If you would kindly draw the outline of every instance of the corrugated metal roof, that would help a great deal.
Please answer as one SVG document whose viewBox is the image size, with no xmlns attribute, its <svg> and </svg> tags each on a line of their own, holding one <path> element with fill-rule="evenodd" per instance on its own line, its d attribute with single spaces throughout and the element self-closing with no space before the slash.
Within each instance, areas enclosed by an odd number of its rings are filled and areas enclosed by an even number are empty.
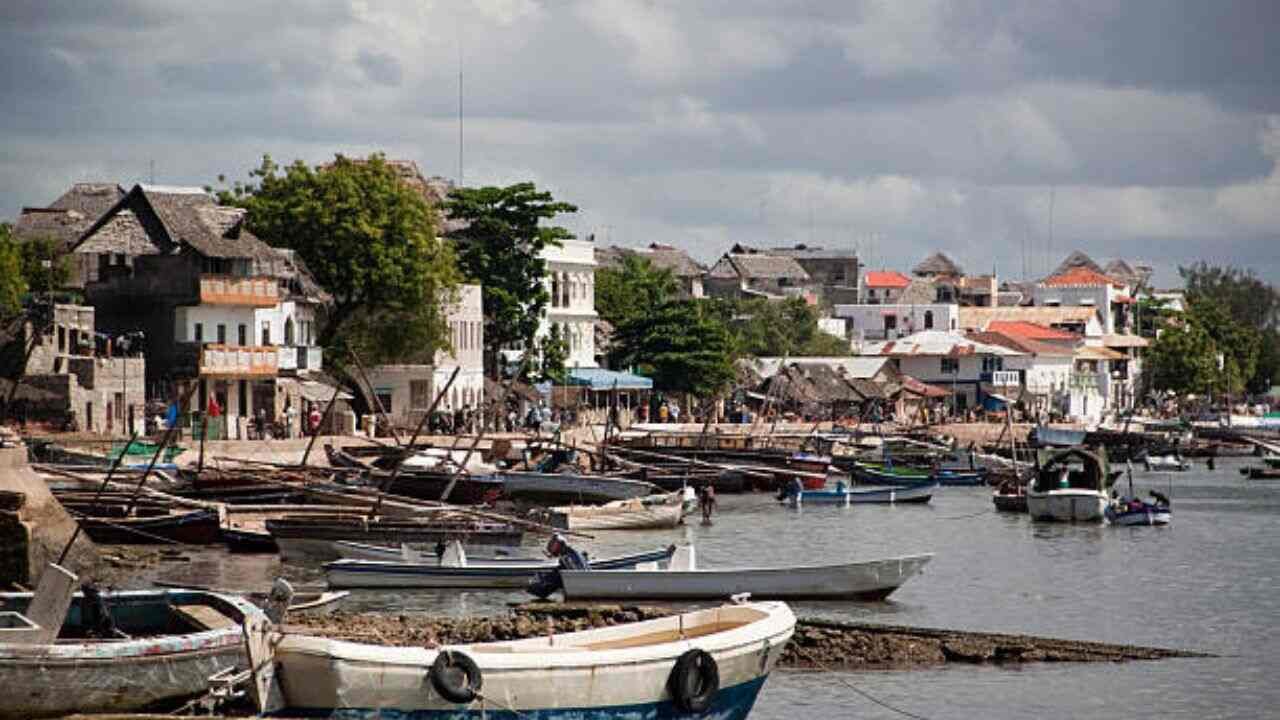
<svg viewBox="0 0 1280 720">
<path fill-rule="evenodd" d="M 959 357 L 977 355 L 1016 356 L 1025 354 L 1005 347 L 974 341 L 957 332 L 939 331 L 923 331 L 888 342 L 868 343 L 864 348 L 862 355 L 877 355 L 887 357 Z"/>
</svg>

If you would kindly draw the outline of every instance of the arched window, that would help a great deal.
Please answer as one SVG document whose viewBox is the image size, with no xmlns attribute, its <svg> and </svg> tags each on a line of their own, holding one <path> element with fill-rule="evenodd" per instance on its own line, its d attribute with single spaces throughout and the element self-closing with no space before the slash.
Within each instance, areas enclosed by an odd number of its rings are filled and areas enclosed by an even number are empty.
<svg viewBox="0 0 1280 720">
<path fill-rule="evenodd" d="M 927 330 L 933 329 L 934 325 L 934 321 L 933 314 L 931 310 L 926 310 L 924 313 L 924 329 Z"/>
<path fill-rule="evenodd" d="M 284 328 L 284 346 L 294 346 L 295 344 L 294 338 L 295 334 L 294 323 L 292 317 L 286 317 Z"/>
</svg>

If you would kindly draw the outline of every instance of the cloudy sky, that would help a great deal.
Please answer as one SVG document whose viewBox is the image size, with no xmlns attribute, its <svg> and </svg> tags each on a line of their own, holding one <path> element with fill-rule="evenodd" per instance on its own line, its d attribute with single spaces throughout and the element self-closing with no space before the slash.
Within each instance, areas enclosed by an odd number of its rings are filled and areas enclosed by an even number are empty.
<svg viewBox="0 0 1280 720">
<path fill-rule="evenodd" d="M 856 248 L 871 265 L 908 268 L 933 249 L 945 249 L 971 270 L 1038 277 L 1071 249 L 1150 262 L 1161 284 L 1174 284 L 1177 266 L 1198 259 L 1247 266 L 1280 283 L 1280 78 L 1280 2 L 977 0 L 963 2 L 735 0 L 692 2 L 506 0 L 383 2 L 62 2 L 7 0 L 0 7 L 0 218 L 50 202 L 75 180 L 147 181 L 174 184 L 211 184 L 219 174 L 241 179 L 263 154 L 312 162 L 378 150 L 417 161 L 424 172 L 485 184 L 532 180 L 583 209 L 565 224 L 606 244 L 671 243 L 711 261 L 735 241 L 768 246 L 802 243 Z M 458 67 L 464 68 L 464 164 L 459 168 Z"/>
</svg>

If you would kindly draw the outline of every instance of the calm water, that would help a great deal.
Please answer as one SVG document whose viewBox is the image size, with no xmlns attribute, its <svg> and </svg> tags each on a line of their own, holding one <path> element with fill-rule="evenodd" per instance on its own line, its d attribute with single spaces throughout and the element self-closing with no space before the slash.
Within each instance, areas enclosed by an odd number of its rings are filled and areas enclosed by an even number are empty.
<svg viewBox="0 0 1280 720">
<path fill-rule="evenodd" d="M 1174 498 L 1175 525 L 1163 529 L 1032 524 L 1027 517 L 995 514 L 985 488 L 944 488 L 928 506 L 781 509 L 769 496 L 722 496 L 715 524 L 654 532 L 602 533 L 590 549 L 596 555 L 690 540 L 696 544 L 699 564 L 707 567 L 823 563 L 923 552 L 936 554 L 930 565 L 885 603 L 795 603 L 796 615 L 1051 636 L 1191 649 L 1221 654 L 1221 658 L 1120 664 L 1032 665 L 1019 669 L 952 667 L 936 670 L 828 674 L 778 671 L 767 683 L 752 718 L 840 717 L 901 718 L 842 685 L 842 680 L 888 703 L 925 718 L 1054 718 L 1106 714 L 1116 717 L 1280 717 L 1280 629 L 1280 482 L 1246 481 L 1237 473 L 1241 463 L 1223 461 L 1215 473 L 1203 468 L 1185 474 L 1134 474 L 1137 489 L 1157 488 Z M 496 612 L 523 598 L 519 593 L 358 593 L 353 608 L 455 615 Z M 187 563 L 167 563 L 155 571 L 166 578 L 229 587 L 263 587 L 282 569 L 275 558 L 229 558 L 222 553 L 198 553 Z M 288 567 L 284 573 L 305 583 L 322 581 L 313 568 Z"/>
</svg>

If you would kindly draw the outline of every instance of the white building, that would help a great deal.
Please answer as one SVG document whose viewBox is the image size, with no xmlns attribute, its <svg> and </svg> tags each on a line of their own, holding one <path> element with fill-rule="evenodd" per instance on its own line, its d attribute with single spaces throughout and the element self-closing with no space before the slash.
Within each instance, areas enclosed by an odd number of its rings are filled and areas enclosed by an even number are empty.
<svg viewBox="0 0 1280 720">
<path fill-rule="evenodd" d="M 879 356 L 894 359 L 899 371 L 918 380 L 952 390 L 956 409 L 962 411 L 980 405 L 984 397 L 983 382 L 990 383 L 994 373 L 1006 372 L 1005 361 L 1024 354 L 1004 347 L 975 341 L 958 332 L 934 330 L 918 332 L 902 338 L 864 344 L 862 356 Z"/>
<path fill-rule="evenodd" d="M 541 254 L 546 263 L 545 285 L 551 298 L 536 334 L 537 342 L 550 334 L 552 326 L 556 326 L 568 350 L 565 366 L 570 369 L 575 367 L 588 368 L 597 367 L 595 356 L 595 328 L 597 317 L 594 307 L 595 270 L 596 266 L 594 242 L 581 240 L 564 240 L 561 247 L 547 247 Z"/>
<path fill-rule="evenodd" d="M 834 305 L 833 316 L 845 320 L 845 336 L 856 343 L 865 340 L 889 340 L 919 332 L 933 330 L 954 331 L 958 329 L 959 307 L 955 304 L 902 304 L 848 305 Z"/>
</svg>

